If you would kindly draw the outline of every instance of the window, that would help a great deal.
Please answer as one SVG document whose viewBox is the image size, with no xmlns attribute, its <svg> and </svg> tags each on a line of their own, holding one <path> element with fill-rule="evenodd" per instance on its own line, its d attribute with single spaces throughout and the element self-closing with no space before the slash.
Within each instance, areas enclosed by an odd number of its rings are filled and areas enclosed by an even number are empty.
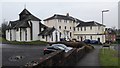
<svg viewBox="0 0 120 68">
<path fill-rule="evenodd" d="M 61 26 L 59 26 L 59 29 L 61 29 Z"/>
<path fill-rule="evenodd" d="M 60 31 L 60 37 L 61 39 L 61 35 L 62 35 Z"/>
<path fill-rule="evenodd" d="M 81 41 L 83 41 L 83 37 L 79 37 L 81 38 Z"/>
<path fill-rule="evenodd" d="M 58 18 L 58 22 L 61 22 L 60 18 L 59 20 Z"/>
<path fill-rule="evenodd" d="M 78 26 L 78 30 L 79 32 L 79 28 Z"/>
<path fill-rule="evenodd" d="M 17 27 L 16 31 L 20 30 L 18 29 Z"/>
<path fill-rule="evenodd" d="M 83 37 L 86 39 L 86 36 Z"/>
<path fill-rule="evenodd" d="M 42 35 L 43 40 L 44 39 L 44 35 Z"/>
<path fill-rule="evenodd" d="M 47 35 L 46 37 L 46 42 L 47 40 Z"/>
<path fill-rule="evenodd" d="M 90 30 L 92 30 L 92 26 L 90 26 Z"/>
<path fill-rule="evenodd" d="M 86 27 L 84 27 L 84 31 L 86 31 Z"/>
<path fill-rule="evenodd" d="M 92 36 L 90 36 L 91 41 L 92 40 Z"/>
<path fill-rule="evenodd" d="M 12 40 L 12 34 L 10 30 L 10 40 Z"/>
<path fill-rule="evenodd" d="M 72 37 L 72 33 L 70 31 L 70 37 Z"/>
<path fill-rule="evenodd" d="M 75 32 L 75 27 L 73 27 L 73 28 Z"/>
<path fill-rule="evenodd" d="M 53 33 L 52 36 L 51 40 L 53 41 Z"/>
<path fill-rule="evenodd" d="M 100 26 L 98 26 L 98 30 L 100 30 Z"/>
<path fill-rule="evenodd" d="M 70 28 L 71 30 L 71 27 Z"/>
<path fill-rule="evenodd" d="M 67 23 L 67 20 L 65 20 L 63 21 Z"/>
<path fill-rule="evenodd" d="M 79 39 L 79 36 L 77 36 L 77 39 Z"/>
<path fill-rule="evenodd" d="M 66 25 L 65 28 L 66 30 Z"/>
<path fill-rule="evenodd" d="M 25 40 L 27 40 L 27 30 L 25 30 Z"/>
<path fill-rule="evenodd" d="M 82 28 L 81 26 L 81 30 L 82 32 Z"/>
</svg>

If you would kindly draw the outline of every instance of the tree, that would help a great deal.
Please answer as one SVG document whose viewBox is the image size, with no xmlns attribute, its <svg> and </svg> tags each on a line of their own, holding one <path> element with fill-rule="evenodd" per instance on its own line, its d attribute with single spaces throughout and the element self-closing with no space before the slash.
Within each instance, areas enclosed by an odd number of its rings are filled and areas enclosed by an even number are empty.
<svg viewBox="0 0 120 68">
<path fill-rule="evenodd" d="M 2 37 L 5 38 L 6 38 L 6 33 L 7 25 L 7 21 L 5 22 L 3 22 L 1 26 L 3 27 L 1 27 Z"/>
</svg>

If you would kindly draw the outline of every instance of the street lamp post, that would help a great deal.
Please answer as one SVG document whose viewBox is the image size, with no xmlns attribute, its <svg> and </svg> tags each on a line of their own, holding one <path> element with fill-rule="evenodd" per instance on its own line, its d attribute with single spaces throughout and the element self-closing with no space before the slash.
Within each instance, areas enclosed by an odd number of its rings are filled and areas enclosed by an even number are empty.
<svg viewBox="0 0 120 68">
<path fill-rule="evenodd" d="M 103 15 L 104 12 L 108 12 L 110 10 L 103 10 L 102 12 L 102 25 L 104 25 L 104 21 L 103 20 L 104 20 Z M 104 41 L 104 36 L 102 34 L 102 41 Z M 104 28 L 102 26 L 102 32 L 104 32 Z"/>
<path fill-rule="evenodd" d="M 103 23 L 103 14 L 104 12 L 108 12 L 110 10 L 103 10 L 102 13 L 102 25 Z"/>
</svg>

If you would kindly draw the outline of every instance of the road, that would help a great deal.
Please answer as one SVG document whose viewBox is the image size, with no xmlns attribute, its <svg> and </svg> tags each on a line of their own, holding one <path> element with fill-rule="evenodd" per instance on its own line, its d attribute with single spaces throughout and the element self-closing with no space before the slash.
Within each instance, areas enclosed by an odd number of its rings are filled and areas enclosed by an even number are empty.
<svg viewBox="0 0 120 68">
<path fill-rule="evenodd" d="M 43 49 L 45 48 L 45 44 L 44 46 L 40 46 L 36 45 L 35 46 L 31 45 L 12 45 L 4 44 L 0 44 L 0 47 L 2 47 L 2 65 L 5 66 L 22 66 L 26 64 L 28 62 L 35 60 L 39 60 L 39 58 L 43 56 Z M 16 56 L 22 56 L 22 59 L 16 60 L 16 61 L 12 59 L 9 58 L 12 57 L 12 58 Z"/>
<path fill-rule="evenodd" d="M 1 53 L 0 57 L 0 61 L 3 61 L 1 62 L 0 63 L 1 64 L 2 62 L 2 65 L 7 66 L 22 66 L 26 64 L 26 63 L 34 60 L 38 60 L 38 62 L 41 56 L 42 58 L 43 54 L 43 50 L 45 47 L 46 46 L 41 46 L 35 45 L 37 46 L 29 45 L 12 45 L 4 44 L 0 44 L 0 55 Z M 95 50 L 90 53 L 89 53 L 80 60 L 80 62 L 78 62 L 77 66 L 99 66 L 98 55 L 100 47 L 101 46 L 95 46 Z M 23 56 L 23 58 L 17 61 L 12 61 L 11 62 L 10 57 L 14 57 L 12 56 Z M 115 50 L 119 50 L 118 47 L 119 46 L 116 46 L 111 48 L 115 48 Z"/>
</svg>

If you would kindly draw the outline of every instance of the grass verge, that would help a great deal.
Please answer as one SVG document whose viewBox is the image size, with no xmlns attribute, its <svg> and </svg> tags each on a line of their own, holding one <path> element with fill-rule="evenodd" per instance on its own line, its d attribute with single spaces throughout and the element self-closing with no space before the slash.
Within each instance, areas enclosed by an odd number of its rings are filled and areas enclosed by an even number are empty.
<svg viewBox="0 0 120 68">
<path fill-rule="evenodd" d="M 118 66 L 118 52 L 116 50 L 110 49 L 100 49 L 100 55 L 99 53 L 100 61 L 101 66 Z"/>
<path fill-rule="evenodd" d="M 45 45 L 49 43 L 44 41 L 38 41 L 40 40 L 36 41 L 24 42 L 12 41 L 8 41 L 5 39 L 1 37 L 0 38 L 0 42 L 7 44 L 22 45 Z"/>
</svg>

